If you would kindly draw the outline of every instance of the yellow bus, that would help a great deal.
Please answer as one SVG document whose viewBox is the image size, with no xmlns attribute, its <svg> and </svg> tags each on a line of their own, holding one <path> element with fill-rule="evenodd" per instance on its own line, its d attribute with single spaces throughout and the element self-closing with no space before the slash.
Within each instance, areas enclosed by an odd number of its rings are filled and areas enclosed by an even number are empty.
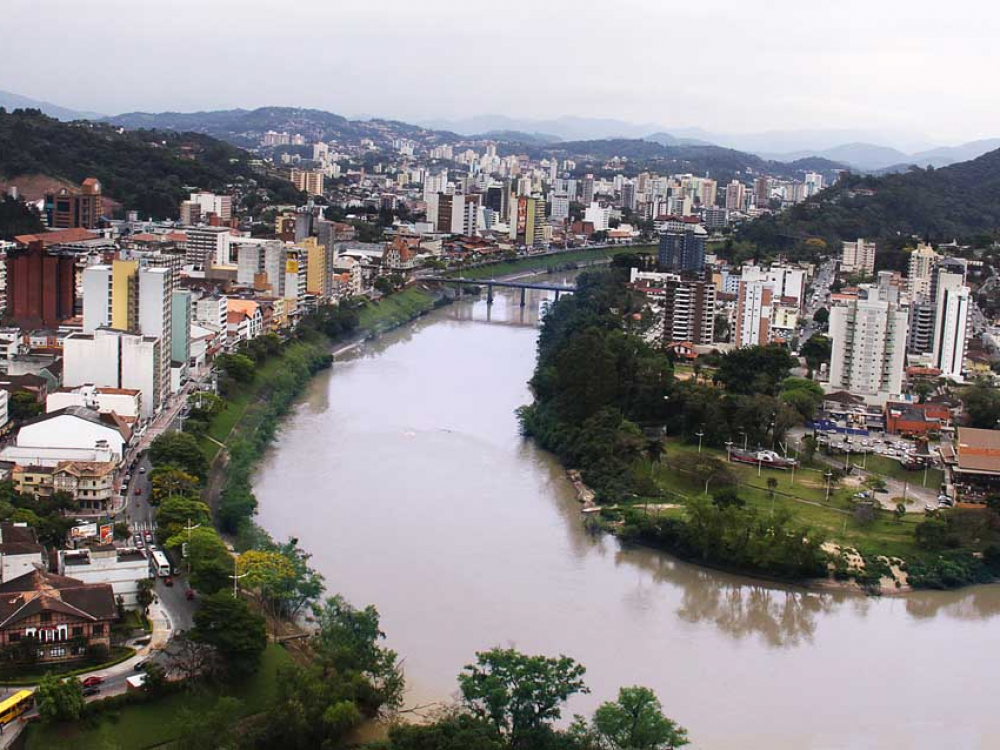
<svg viewBox="0 0 1000 750">
<path fill-rule="evenodd" d="M 34 703 L 33 691 L 22 690 L 17 692 L 10 697 L 0 702 L 0 726 L 4 726 L 17 718 L 32 707 Z"/>
</svg>

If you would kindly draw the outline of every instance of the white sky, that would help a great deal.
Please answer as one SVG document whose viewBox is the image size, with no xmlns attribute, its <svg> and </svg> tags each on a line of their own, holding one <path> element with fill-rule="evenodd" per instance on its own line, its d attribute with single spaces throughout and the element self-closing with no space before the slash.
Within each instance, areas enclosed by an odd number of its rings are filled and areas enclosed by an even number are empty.
<svg viewBox="0 0 1000 750">
<path fill-rule="evenodd" d="M 65 106 L 108 113 L 292 105 L 413 120 L 499 113 L 519 117 L 596 116 L 726 132 L 838 128 L 921 134 L 943 144 L 1000 135 L 1000 4 L 994 0 L 717 0 L 710 2 L 663 0 L 498 0 L 285 0 L 0 0 L 0 88 Z"/>
</svg>

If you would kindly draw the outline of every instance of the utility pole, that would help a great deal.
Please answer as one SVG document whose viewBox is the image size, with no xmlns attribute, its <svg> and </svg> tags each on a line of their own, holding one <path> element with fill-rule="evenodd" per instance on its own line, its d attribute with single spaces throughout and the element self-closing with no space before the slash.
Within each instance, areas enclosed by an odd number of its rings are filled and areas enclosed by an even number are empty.
<svg viewBox="0 0 1000 750">
<path fill-rule="evenodd" d="M 701 455 L 702 451 L 702 440 L 704 435 L 703 428 L 700 428 L 698 433 L 695 434 L 699 437 L 698 450 L 698 454 Z"/>
<path fill-rule="evenodd" d="M 832 471 L 828 470 L 825 474 L 826 480 L 826 502 L 829 502 L 830 492 L 830 483 L 832 476 Z"/>
</svg>

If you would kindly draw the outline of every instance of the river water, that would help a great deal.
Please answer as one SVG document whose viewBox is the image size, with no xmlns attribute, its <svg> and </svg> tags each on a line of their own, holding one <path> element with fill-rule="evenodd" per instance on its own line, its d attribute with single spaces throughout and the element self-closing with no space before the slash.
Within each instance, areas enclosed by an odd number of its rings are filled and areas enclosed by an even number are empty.
<svg viewBox="0 0 1000 750">
<path fill-rule="evenodd" d="M 411 703 L 448 699 L 456 693 L 455 675 L 481 650 L 497 645 L 550 655 L 564 653 L 585 664 L 591 694 L 573 699 L 567 713 L 587 713 L 626 684 L 653 687 L 670 715 L 689 729 L 696 748 L 785 750 L 794 748 L 925 749 L 1000 747 L 1000 714 L 990 690 L 1000 647 L 1000 587 L 990 586 L 877 600 L 836 593 L 814 593 L 705 570 L 645 549 L 624 549 L 615 539 L 587 534 L 569 482 L 554 459 L 518 434 L 514 408 L 531 400 L 526 384 L 534 366 L 538 313 L 545 293 L 533 293 L 523 311 L 513 295 L 497 294 L 492 310 L 482 301 L 466 301 L 438 311 L 345 357 L 313 383 L 263 463 L 256 483 L 261 523 L 275 538 L 298 537 L 333 590 L 359 605 L 376 604 L 391 646 L 404 658 Z"/>
</svg>

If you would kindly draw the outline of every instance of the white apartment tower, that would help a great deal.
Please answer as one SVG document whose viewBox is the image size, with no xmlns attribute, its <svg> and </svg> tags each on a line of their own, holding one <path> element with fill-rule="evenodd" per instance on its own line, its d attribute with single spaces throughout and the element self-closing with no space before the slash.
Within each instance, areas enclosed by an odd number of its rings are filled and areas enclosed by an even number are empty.
<svg viewBox="0 0 1000 750">
<path fill-rule="evenodd" d="M 773 299 L 773 290 L 771 284 L 761 281 L 740 281 L 733 343 L 739 347 L 759 345 L 766 345 L 770 339 L 770 321 Z"/>
<path fill-rule="evenodd" d="M 830 368 L 830 387 L 862 396 L 875 403 L 884 403 L 889 396 L 901 393 L 908 333 L 908 310 L 892 303 L 876 286 L 862 286 L 862 297 L 846 304 L 833 307 L 830 314 L 829 331 L 833 344 Z"/>
<path fill-rule="evenodd" d="M 929 244 L 920 243 L 916 249 L 910 254 L 908 265 L 907 290 L 912 300 L 921 295 L 926 295 L 930 293 L 934 266 L 940 257 Z"/>
<path fill-rule="evenodd" d="M 961 381 L 968 334 L 968 321 L 971 303 L 970 288 L 964 284 L 964 274 L 940 270 L 937 277 L 935 307 L 935 321 L 932 357 L 932 366 L 941 370 L 941 376 Z"/>
</svg>

